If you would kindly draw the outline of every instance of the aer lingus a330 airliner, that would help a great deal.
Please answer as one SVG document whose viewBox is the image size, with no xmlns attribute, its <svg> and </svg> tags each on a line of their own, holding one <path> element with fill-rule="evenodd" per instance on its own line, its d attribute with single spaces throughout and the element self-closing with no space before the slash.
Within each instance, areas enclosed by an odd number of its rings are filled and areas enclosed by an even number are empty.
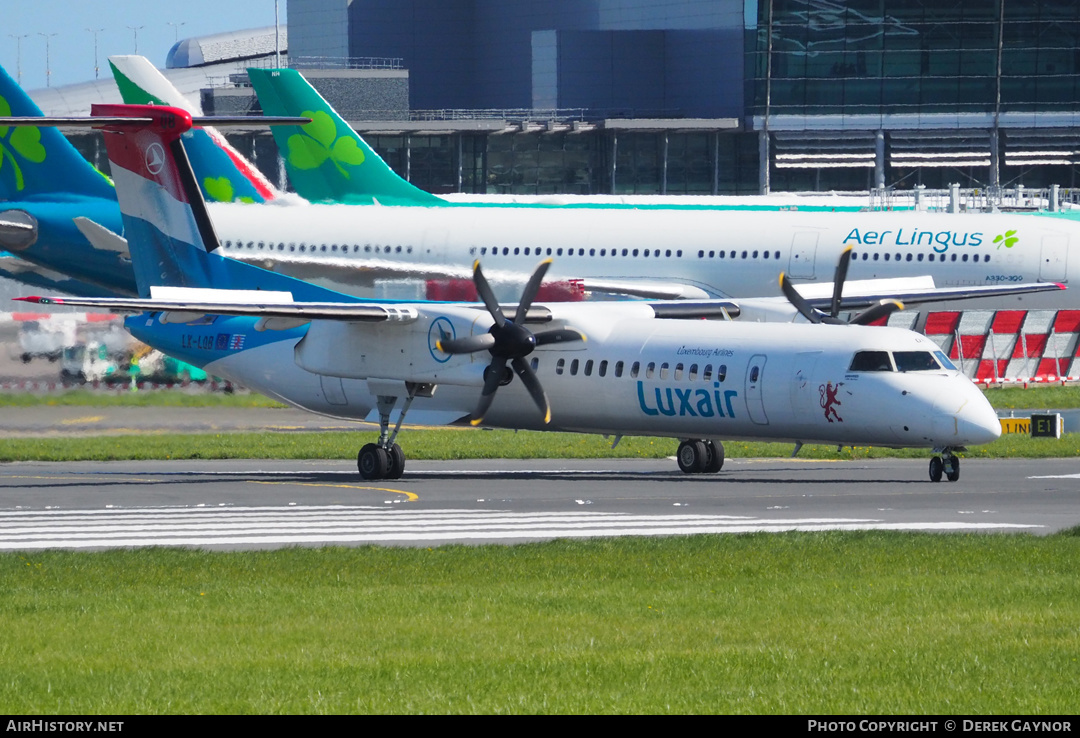
<svg viewBox="0 0 1080 738">
<path fill-rule="evenodd" d="M 517 305 L 499 306 L 477 262 L 472 271 L 482 304 L 365 301 L 220 256 L 214 226 L 184 154 L 183 135 L 196 121 L 180 109 L 144 106 L 95 106 L 96 124 L 103 129 L 141 298 L 102 299 L 33 298 L 42 301 L 142 312 L 125 320 L 131 333 L 154 347 L 301 408 L 335 417 L 380 420 L 380 439 L 359 449 L 358 469 L 368 479 L 400 477 L 406 460 L 395 436 L 405 415 L 415 421 L 623 435 L 648 434 L 680 439 L 677 458 L 684 472 L 718 472 L 723 462 L 722 438 L 933 448 L 930 479 L 959 477 L 958 447 L 992 441 L 1001 432 L 997 417 L 979 391 L 927 338 L 905 330 L 846 324 L 801 304 L 797 307 L 819 322 L 812 324 L 757 324 L 701 319 L 725 316 L 729 302 L 534 303 L 548 261 L 533 272 Z M 867 319 L 897 307 L 872 307 Z"/>
</svg>

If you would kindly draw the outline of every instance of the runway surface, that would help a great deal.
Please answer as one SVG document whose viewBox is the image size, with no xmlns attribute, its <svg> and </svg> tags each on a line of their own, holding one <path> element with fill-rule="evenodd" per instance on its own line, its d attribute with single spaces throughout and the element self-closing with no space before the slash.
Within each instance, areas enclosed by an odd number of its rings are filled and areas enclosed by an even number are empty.
<svg viewBox="0 0 1080 738">
<path fill-rule="evenodd" d="M 1049 533 L 1080 524 L 1080 463 L 1074 460 L 965 460 L 959 483 L 927 482 L 926 460 L 822 461 L 729 459 L 720 475 L 682 475 L 671 460 L 410 462 L 402 480 L 364 483 L 349 462 L 241 461 L 14 463 L 0 466 L 0 550 L 36 550 L 46 548 L 98 549 L 132 546 L 182 546 L 227 549 L 366 544 L 430 546 L 451 543 L 509 543 L 565 537 L 855 529 Z"/>
</svg>

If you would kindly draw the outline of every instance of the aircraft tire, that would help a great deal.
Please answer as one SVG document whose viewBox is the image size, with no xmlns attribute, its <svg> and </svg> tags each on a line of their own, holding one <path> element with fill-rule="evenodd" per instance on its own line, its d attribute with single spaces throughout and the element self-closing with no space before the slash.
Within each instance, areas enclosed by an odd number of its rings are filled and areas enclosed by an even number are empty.
<svg viewBox="0 0 1080 738">
<path fill-rule="evenodd" d="M 399 445 L 395 443 L 387 452 L 389 466 L 385 479 L 398 479 L 402 476 L 405 466 L 406 459 L 404 453 Z"/>
<path fill-rule="evenodd" d="M 939 482 L 941 481 L 944 468 L 944 463 L 940 457 L 934 456 L 929 463 L 929 477 L 932 482 Z"/>
<path fill-rule="evenodd" d="M 369 480 L 385 479 L 389 470 L 390 459 L 386 451 L 373 443 L 363 445 L 358 455 L 357 462 L 358 470 L 362 478 Z"/>
<path fill-rule="evenodd" d="M 704 472 L 708 456 L 708 451 L 704 442 L 699 440 L 689 440 L 680 443 L 677 453 L 677 460 L 680 470 L 688 474 L 695 474 Z"/>
<path fill-rule="evenodd" d="M 958 481 L 960 474 L 960 459 L 955 456 L 949 456 L 944 463 L 945 476 L 949 482 L 954 482 Z"/>
<path fill-rule="evenodd" d="M 703 469 L 704 473 L 717 473 L 722 469 L 725 459 L 725 452 L 722 443 L 710 440 L 704 442 L 708 453 L 706 462 Z"/>
</svg>

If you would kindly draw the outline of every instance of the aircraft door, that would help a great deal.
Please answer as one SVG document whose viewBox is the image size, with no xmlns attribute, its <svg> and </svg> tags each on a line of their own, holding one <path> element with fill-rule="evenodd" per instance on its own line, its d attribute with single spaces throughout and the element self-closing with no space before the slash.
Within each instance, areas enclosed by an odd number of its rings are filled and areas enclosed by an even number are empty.
<svg viewBox="0 0 1080 738">
<path fill-rule="evenodd" d="M 796 232 L 793 237 L 789 261 L 788 276 L 792 278 L 811 279 L 815 278 L 815 260 L 819 234 L 815 232 Z"/>
<path fill-rule="evenodd" d="M 1063 282 L 1067 281 L 1067 265 L 1068 239 L 1064 236 L 1044 236 L 1042 240 L 1039 277 L 1040 281 Z"/>
<path fill-rule="evenodd" d="M 745 394 L 748 414 L 754 424 L 767 425 L 769 421 L 765 412 L 762 387 L 765 366 L 767 356 L 760 354 L 752 356 L 748 364 L 745 386 Z"/>
<path fill-rule="evenodd" d="M 791 385 L 791 408 L 794 422 L 808 424 L 818 411 L 818 394 L 815 382 L 815 371 L 818 360 L 823 353 L 820 351 L 798 353 L 795 358 L 793 378 Z"/>
</svg>

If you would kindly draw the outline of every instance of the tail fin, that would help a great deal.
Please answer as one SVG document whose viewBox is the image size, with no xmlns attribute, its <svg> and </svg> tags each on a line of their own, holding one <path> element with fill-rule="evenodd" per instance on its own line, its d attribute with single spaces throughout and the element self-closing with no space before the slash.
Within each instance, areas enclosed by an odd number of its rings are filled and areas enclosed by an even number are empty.
<svg viewBox="0 0 1080 738">
<path fill-rule="evenodd" d="M 445 201 L 416 187 L 396 174 L 297 71 L 290 69 L 263 70 L 254 68 L 247 71 L 265 115 L 302 115 L 314 121 L 304 126 L 279 126 L 272 130 L 291 180 L 299 194 L 309 200 L 358 203 L 370 203 L 376 200 L 381 204 L 434 206 L 443 205 Z"/>
<path fill-rule="evenodd" d="M 105 176 L 91 165 L 55 127 L 36 128 L 2 126 L 0 130 L 0 200 L 25 200 L 48 194 L 53 200 L 59 195 L 78 195 L 115 200 L 113 187 Z M 42 116 L 42 111 L 7 73 L 0 67 L 0 116 L 16 116 L 35 117 Z"/>
<path fill-rule="evenodd" d="M 102 129 L 116 185 L 116 190 L 140 297 L 149 297 L 151 286 L 289 291 L 296 300 L 319 301 L 356 301 L 351 297 L 211 253 L 219 244 L 181 139 L 192 127 L 192 116 L 182 109 L 159 106 L 121 105 L 93 105 L 92 115 L 115 118 L 103 122 Z M 116 120 L 120 118 L 134 118 L 130 123 Z"/>
<path fill-rule="evenodd" d="M 185 146 L 203 195 L 208 201 L 231 202 L 263 202 L 273 199 L 281 194 L 257 168 L 232 147 L 215 128 L 197 128 L 192 130 L 191 138 L 185 141 Z M 114 77 L 125 103 L 134 104 L 171 106 L 182 109 L 193 115 L 201 115 L 202 111 L 174 87 L 144 56 L 111 56 L 109 61 Z"/>
</svg>

